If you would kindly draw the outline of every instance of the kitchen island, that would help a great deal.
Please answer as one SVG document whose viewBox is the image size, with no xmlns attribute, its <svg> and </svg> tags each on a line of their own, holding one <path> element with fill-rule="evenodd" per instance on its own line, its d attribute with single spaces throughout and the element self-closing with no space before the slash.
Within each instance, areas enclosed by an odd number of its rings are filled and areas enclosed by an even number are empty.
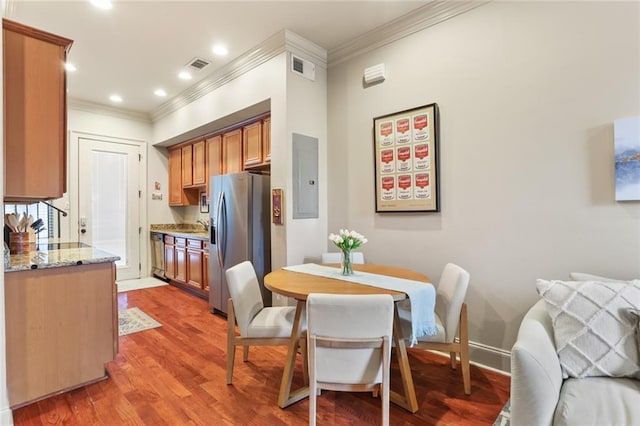
<svg viewBox="0 0 640 426">
<path fill-rule="evenodd" d="M 80 243 L 39 244 L 37 249 L 28 254 L 10 256 L 10 264 L 5 267 L 5 300 L 7 383 L 10 407 L 14 409 L 47 397 L 107 378 L 105 364 L 115 359 L 118 348 L 117 298 L 115 261 L 120 258 Z"/>
</svg>

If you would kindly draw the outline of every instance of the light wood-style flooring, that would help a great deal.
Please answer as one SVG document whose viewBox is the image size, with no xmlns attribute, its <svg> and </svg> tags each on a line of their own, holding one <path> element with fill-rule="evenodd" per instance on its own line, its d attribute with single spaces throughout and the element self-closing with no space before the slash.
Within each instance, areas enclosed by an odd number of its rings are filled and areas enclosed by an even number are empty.
<svg viewBox="0 0 640 426">
<path fill-rule="evenodd" d="M 233 386 L 225 385 L 226 319 L 209 313 L 207 302 L 171 286 L 118 293 L 119 308 L 137 307 L 162 323 L 161 327 L 119 338 L 120 350 L 116 360 L 107 364 L 110 379 L 26 406 L 13 412 L 15 425 L 300 425 L 308 424 L 308 401 L 304 400 L 282 410 L 276 404 L 286 351 L 285 347 L 251 347 L 249 362 L 242 363 L 242 350 L 237 351 Z M 470 397 L 464 394 L 460 370 L 450 370 L 447 358 L 432 353 L 408 349 L 420 410 L 414 415 L 391 403 L 390 417 L 392 425 L 491 425 L 509 396 L 509 377 L 471 366 L 472 390 Z M 381 412 L 378 398 L 373 398 L 370 393 L 338 393 L 326 391 L 318 398 L 318 424 L 337 425 L 371 425 L 380 423 Z M 392 389 L 400 390 L 399 372 L 392 361 Z M 298 361 L 295 383 L 302 384 L 301 365 Z"/>
</svg>

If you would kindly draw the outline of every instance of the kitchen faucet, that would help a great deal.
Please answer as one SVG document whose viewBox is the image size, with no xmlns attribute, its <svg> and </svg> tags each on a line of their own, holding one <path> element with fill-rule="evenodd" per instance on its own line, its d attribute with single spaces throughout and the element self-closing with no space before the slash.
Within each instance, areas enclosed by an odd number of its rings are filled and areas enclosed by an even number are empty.
<svg viewBox="0 0 640 426">
<path fill-rule="evenodd" d="M 201 219 L 198 219 L 197 222 L 203 226 L 205 231 L 208 231 L 209 229 L 209 224 L 205 221 Z"/>
</svg>

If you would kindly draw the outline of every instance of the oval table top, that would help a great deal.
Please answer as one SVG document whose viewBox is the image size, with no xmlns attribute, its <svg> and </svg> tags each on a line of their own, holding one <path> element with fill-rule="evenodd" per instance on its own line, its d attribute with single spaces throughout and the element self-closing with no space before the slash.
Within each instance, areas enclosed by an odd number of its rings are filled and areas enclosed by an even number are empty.
<svg viewBox="0 0 640 426">
<path fill-rule="evenodd" d="M 306 300 L 308 294 L 315 293 L 348 294 L 391 294 L 396 302 L 406 298 L 405 293 L 337 279 L 279 269 L 268 274 L 264 278 L 265 287 L 273 292 L 300 300 Z M 354 270 L 412 280 L 425 282 L 429 282 L 429 278 L 421 273 L 407 269 L 390 266 L 371 264 L 352 264 Z M 339 268 L 340 264 L 327 264 L 323 266 L 331 266 Z"/>
</svg>

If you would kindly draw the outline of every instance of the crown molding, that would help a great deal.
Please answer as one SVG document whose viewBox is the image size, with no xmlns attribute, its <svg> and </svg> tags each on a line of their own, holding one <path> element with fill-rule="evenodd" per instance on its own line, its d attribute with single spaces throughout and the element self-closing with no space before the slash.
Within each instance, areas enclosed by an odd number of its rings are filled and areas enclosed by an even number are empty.
<svg viewBox="0 0 640 426">
<path fill-rule="evenodd" d="M 327 68 L 327 50 L 289 30 L 285 29 L 284 34 L 285 50 L 299 54 L 314 62 L 316 66 L 319 66 L 323 68 Z"/>
<path fill-rule="evenodd" d="M 450 1 L 434 1 L 394 20 L 389 22 L 331 50 L 328 57 L 329 68 L 355 57 L 376 49 L 401 39 L 483 5 L 490 2 L 490 0 Z"/>
<path fill-rule="evenodd" d="M 251 70 L 279 55 L 284 52 L 293 50 L 302 52 L 315 60 L 317 64 L 326 68 L 326 50 L 312 43 L 298 35 L 288 30 L 281 30 L 261 43 L 230 62 L 223 67 L 215 71 L 209 76 L 200 82 L 188 88 L 175 97 L 164 103 L 151 112 L 151 118 L 154 122 L 175 111 L 189 104 Z"/>
<path fill-rule="evenodd" d="M 151 124 L 151 118 L 149 114 L 141 112 L 119 108 L 112 107 L 97 103 L 87 101 L 75 98 L 67 98 L 67 108 L 96 114 L 113 116 L 114 117 L 138 121 Z"/>
</svg>

